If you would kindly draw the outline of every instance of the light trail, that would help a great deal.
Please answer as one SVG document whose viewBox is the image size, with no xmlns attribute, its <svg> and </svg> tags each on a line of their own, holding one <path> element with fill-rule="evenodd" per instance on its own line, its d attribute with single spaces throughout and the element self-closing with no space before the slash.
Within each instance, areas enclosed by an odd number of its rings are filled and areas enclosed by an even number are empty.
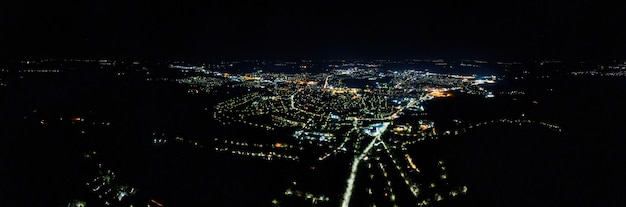
<svg viewBox="0 0 626 207">
<path fill-rule="evenodd" d="M 347 185 L 346 190 L 344 194 L 342 203 L 341 207 L 348 207 L 350 202 L 350 200 L 354 186 L 354 183 L 358 169 L 358 165 L 360 162 L 365 156 L 372 148 L 374 145 L 379 139 L 390 123 L 389 122 L 385 122 L 378 132 L 376 133 L 374 138 L 368 145 L 361 154 L 361 155 L 357 157 L 353 160 L 351 172 L 350 176 L 347 181 Z"/>
<path fill-rule="evenodd" d="M 411 167 L 412 168 L 418 172 L 418 173 L 421 172 L 413 162 L 412 159 L 409 154 L 406 154 L 406 157 Z"/>
</svg>

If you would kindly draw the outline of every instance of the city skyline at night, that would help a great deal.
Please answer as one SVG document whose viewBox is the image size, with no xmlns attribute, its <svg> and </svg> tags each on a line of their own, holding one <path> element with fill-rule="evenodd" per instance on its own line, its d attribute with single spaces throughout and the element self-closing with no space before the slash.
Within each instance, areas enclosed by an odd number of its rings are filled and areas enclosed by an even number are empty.
<svg viewBox="0 0 626 207">
<path fill-rule="evenodd" d="M 583 203 L 619 206 L 619 196 L 597 201 L 599 195 L 590 189 L 599 189 L 607 195 L 616 195 L 623 191 L 606 185 L 609 180 L 616 185 L 624 181 L 610 163 L 598 160 L 620 160 L 619 121 L 610 121 L 623 115 L 619 102 L 606 99 L 623 100 L 620 85 L 626 75 L 626 61 L 597 65 L 548 60 L 532 62 L 432 59 L 388 60 L 297 60 L 287 61 L 247 60 L 194 63 L 182 61 L 133 61 L 110 59 L 31 59 L 5 62 L 0 69 L 0 91 L 2 95 L 3 121 L 8 126 L 2 133 L 7 160 L 7 176 L 13 178 L 0 190 L 11 197 L 1 197 L 5 204 L 76 206 L 148 206 L 208 205 L 221 206 L 497 206 L 501 204 L 546 206 Z M 607 181 L 596 182 L 599 176 L 607 177 Z M 39 197 L 23 203 L 26 196 Z"/>
<path fill-rule="evenodd" d="M 201 206 L 252 207 L 263 206 L 282 207 L 533 206 L 626 206 L 624 119 L 626 115 L 626 4 L 621 2 L 569 1 L 421 1 L 411 2 L 389 1 L 213 0 L 203 2 L 183 1 L 27 1 L 9 0 L 0 2 L 0 184 L 0 206 L 135 207 Z"/>
</svg>

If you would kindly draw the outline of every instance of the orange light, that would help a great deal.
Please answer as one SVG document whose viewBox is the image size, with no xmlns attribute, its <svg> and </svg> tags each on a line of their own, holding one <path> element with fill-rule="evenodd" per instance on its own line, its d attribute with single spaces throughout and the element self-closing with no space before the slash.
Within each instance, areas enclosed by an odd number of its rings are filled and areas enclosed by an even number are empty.
<svg viewBox="0 0 626 207">
<path fill-rule="evenodd" d="M 432 96 L 437 97 L 439 98 L 440 97 L 448 97 L 452 96 L 452 94 L 448 92 L 440 91 L 433 91 L 429 94 Z"/>
<path fill-rule="evenodd" d="M 412 168 L 418 172 L 418 173 L 421 172 L 417 167 L 412 161 L 411 157 L 407 154 L 406 157 L 411 167 Z"/>
<path fill-rule="evenodd" d="M 430 127 L 429 126 L 425 124 L 421 124 L 423 125 L 420 125 L 420 129 L 422 130 L 426 130 Z"/>
<path fill-rule="evenodd" d="M 282 147 L 282 143 L 275 143 L 274 147 L 275 146 L 277 148 L 281 148 Z"/>
<path fill-rule="evenodd" d="M 164 205 L 160 203 L 153 199 L 150 200 L 150 201 L 160 207 L 163 207 Z"/>
</svg>

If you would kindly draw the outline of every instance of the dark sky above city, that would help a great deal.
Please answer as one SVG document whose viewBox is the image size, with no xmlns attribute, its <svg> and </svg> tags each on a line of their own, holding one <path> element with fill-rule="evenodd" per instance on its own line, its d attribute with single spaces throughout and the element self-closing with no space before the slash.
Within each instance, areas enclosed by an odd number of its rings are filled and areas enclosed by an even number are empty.
<svg viewBox="0 0 626 207">
<path fill-rule="evenodd" d="M 318 1 L 289 0 L 259 1 L 248 0 L 174 1 L 157 0 L 125 1 L 64 1 L 7 0 L 0 2 L 0 55 L 6 58 L 47 57 L 101 57 L 217 59 L 222 58 L 273 58 L 362 57 L 424 57 L 529 59 L 544 58 L 567 59 L 618 59 L 626 57 L 626 5 L 622 3 L 602 3 L 594 1 L 476 1 L 448 0 L 424 2 L 388 1 L 378 0 L 343 2 L 326 0 Z"/>
</svg>

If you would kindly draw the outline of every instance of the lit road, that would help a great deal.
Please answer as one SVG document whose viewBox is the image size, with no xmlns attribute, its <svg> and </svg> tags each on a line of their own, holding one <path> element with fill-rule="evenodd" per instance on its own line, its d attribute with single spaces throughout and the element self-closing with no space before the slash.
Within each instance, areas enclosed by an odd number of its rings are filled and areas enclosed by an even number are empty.
<svg viewBox="0 0 626 207">
<path fill-rule="evenodd" d="M 302 91 L 303 91 L 303 89 L 299 89 L 291 95 L 290 96 L 290 107 L 291 109 L 299 111 L 310 115 L 317 116 L 321 116 L 320 114 L 316 114 L 305 110 L 303 109 L 298 108 L 294 105 L 296 104 L 294 99 L 297 94 Z"/>
<path fill-rule="evenodd" d="M 290 105 L 291 109 L 298 110 L 295 106 L 295 103 L 294 98 L 297 93 L 301 91 L 299 90 L 295 92 L 290 96 Z"/>
<path fill-rule="evenodd" d="M 386 130 L 386 129 L 390 123 L 391 122 L 386 122 L 384 123 L 383 123 L 379 130 L 374 134 L 374 138 L 372 140 L 360 155 L 353 160 L 350 176 L 347 181 L 347 186 L 343 198 L 341 207 L 348 207 L 349 205 L 353 189 L 357 171 L 358 171 L 358 166 L 360 162 L 372 148 Z"/>
</svg>

